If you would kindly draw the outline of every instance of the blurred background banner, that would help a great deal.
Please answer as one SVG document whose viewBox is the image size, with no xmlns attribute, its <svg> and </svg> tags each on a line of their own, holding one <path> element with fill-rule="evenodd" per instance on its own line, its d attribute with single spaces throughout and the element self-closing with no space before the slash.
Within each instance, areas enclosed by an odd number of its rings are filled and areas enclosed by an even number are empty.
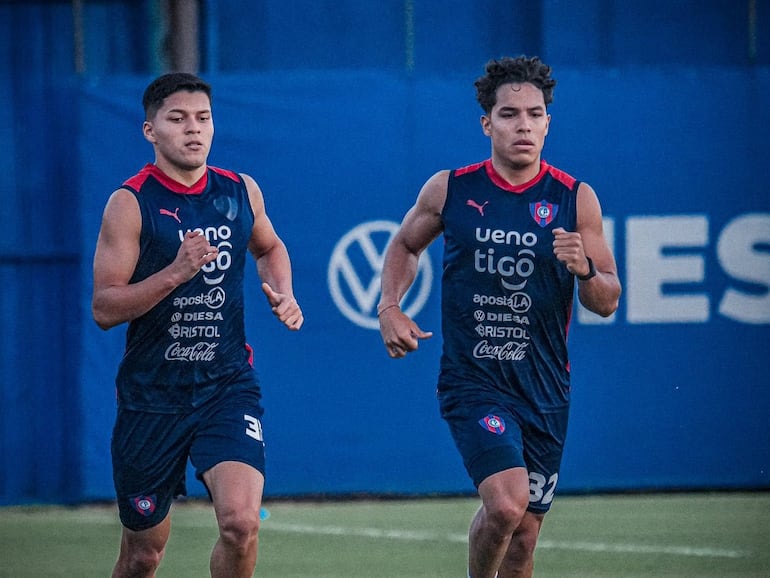
<svg viewBox="0 0 770 578">
<path fill-rule="evenodd" d="M 271 317 L 252 267 L 247 274 L 247 331 L 263 386 L 268 466 L 266 496 L 465 493 L 473 491 L 436 407 L 435 386 L 441 345 L 439 331 L 440 239 L 425 255 L 414 287 L 404 304 L 422 328 L 437 333 L 406 360 L 388 359 L 375 326 L 380 269 L 386 244 L 425 180 L 439 170 L 487 159 L 490 144 L 481 131 L 473 84 L 489 57 L 536 53 L 553 66 L 557 83 L 544 159 L 597 189 L 624 288 L 619 311 L 605 320 L 577 308 L 570 334 L 574 402 L 559 490 L 575 492 L 675 489 L 770 488 L 770 144 L 769 139 L 770 52 L 768 4 L 719 1 L 667 3 L 600 0 L 586 3 L 509 1 L 277 2 L 242 3 L 226 0 L 203 2 L 0 2 L 2 190 L 0 384 L 0 504 L 75 502 L 113 497 L 109 445 L 115 410 L 114 376 L 122 351 L 125 327 L 102 333 L 90 318 L 91 260 L 104 204 L 111 192 L 153 158 L 151 146 L 141 136 L 141 92 L 154 75 L 170 69 L 191 69 L 213 83 L 216 133 L 209 164 L 248 173 L 261 184 L 270 216 L 292 255 L 296 294 L 307 317 L 302 332 L 289 334 Z M 203 487 L 191 479 L 191 493 L 204 496 Z"/>
</svg>

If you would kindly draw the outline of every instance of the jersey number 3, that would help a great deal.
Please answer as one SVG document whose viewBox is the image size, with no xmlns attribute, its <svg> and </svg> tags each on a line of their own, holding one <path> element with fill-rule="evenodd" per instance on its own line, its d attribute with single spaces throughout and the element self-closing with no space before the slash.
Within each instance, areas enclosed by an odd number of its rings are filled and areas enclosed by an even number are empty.
<svg viewBox="0 0 770 578">
<path fill-rule="evenodd" d="M 263 442 L 263 436 L 261 423 L 258 419 L 247 414 L 244 414 L 244 420 L 248 423 L 245 431 L 246 435 L 247 435 L 258 441 Z"/>
</svg>

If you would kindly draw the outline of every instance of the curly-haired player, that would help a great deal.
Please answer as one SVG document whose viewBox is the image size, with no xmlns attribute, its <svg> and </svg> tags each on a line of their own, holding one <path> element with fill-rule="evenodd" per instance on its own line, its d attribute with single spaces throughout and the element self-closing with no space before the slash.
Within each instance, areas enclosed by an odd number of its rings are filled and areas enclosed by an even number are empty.
<svg viewBox="0 0 770 578">
<path fill-rule="evenodd" d="M 603 234 L 601 206 L 593 189 L 540 158 L 551 119 L 546 107 L 552 102 L 554 85 L 550 68 L 537 58 L 517 57 L 489 61 L 485 74 L 474 83 L 482 110 L 481 128 L 491 141 L 491 159 L 454 170 L 440 170 L 425 183 L 387 251 L 382 276 L 382 297 L 378 308 L 382 338 L 389 355 L 397 359 L 418 348 L 418 341 L 431 336 L 400 310 L 399 303 L 414 280 L 419 256 L 441 233 L 444 237 L 442 292 L 442 325 L 443 347 L 437 388 L 440 407 L 466 468 L 482 499 L 469 531 L 469 575 L 473 578 L 532 576 L 534 552 L 542 522 L 554 498 L 567 428 L 570 387 L 567 335 L 573 307 L 574 286 L 577 281 L 579 301 L 590 310 L 606 317 L 616 311 L 621 290 L 614 259 Z"/>
</svg>

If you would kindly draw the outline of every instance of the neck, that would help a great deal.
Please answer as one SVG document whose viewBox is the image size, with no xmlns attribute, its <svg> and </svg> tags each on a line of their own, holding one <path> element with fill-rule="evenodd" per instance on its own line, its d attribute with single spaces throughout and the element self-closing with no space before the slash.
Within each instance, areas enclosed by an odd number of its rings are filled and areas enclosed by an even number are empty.
<svg viewBox="0 0 770 578">
<path fill-rule="evenodd" d="M 206 164 L 190 169 L 183 168 L 156 158 L 154 165 L 170 178 L 188 187 L 192 186 L 200 180 L 206 172 L 207 168 Z"/>
<path fill-rule="evenodd" d="M 492 156 L 492 164 L 496 172 L 506 181 L 512 185 L 517 186 L 528 182 L 535 178 L 539 174 L 541 166 L 540 157 L 534 162 L 524 165 L 517 165 L 513 163 L 505 162 Z"/>
</svg>

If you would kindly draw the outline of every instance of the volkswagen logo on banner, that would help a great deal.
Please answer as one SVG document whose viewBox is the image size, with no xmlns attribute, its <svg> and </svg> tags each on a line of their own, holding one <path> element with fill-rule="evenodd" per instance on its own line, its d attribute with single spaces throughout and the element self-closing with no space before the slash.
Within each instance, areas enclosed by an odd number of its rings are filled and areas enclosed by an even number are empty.
<svg viewBox="0 0 770 578">
<path fill-rule="evenodd" d="M 342 314 L 356 325 L 369 329 L 379 329 L 376 308 L 380 295 L 381 276 L 386 249 L 399 227 L 398 223 L 383 220 L 364 222 L 348 232 L 338 241 L 333 250 L 328 268 L 328 285 L 333 301 Z M 426 249 L 420 257 L 417 274 L 413 284 L 401 303 L 403 311 L 410 317 L 414 317 L 424 306 L 430 294 L 433 278 L 430 259 Z"/>
</svg>

